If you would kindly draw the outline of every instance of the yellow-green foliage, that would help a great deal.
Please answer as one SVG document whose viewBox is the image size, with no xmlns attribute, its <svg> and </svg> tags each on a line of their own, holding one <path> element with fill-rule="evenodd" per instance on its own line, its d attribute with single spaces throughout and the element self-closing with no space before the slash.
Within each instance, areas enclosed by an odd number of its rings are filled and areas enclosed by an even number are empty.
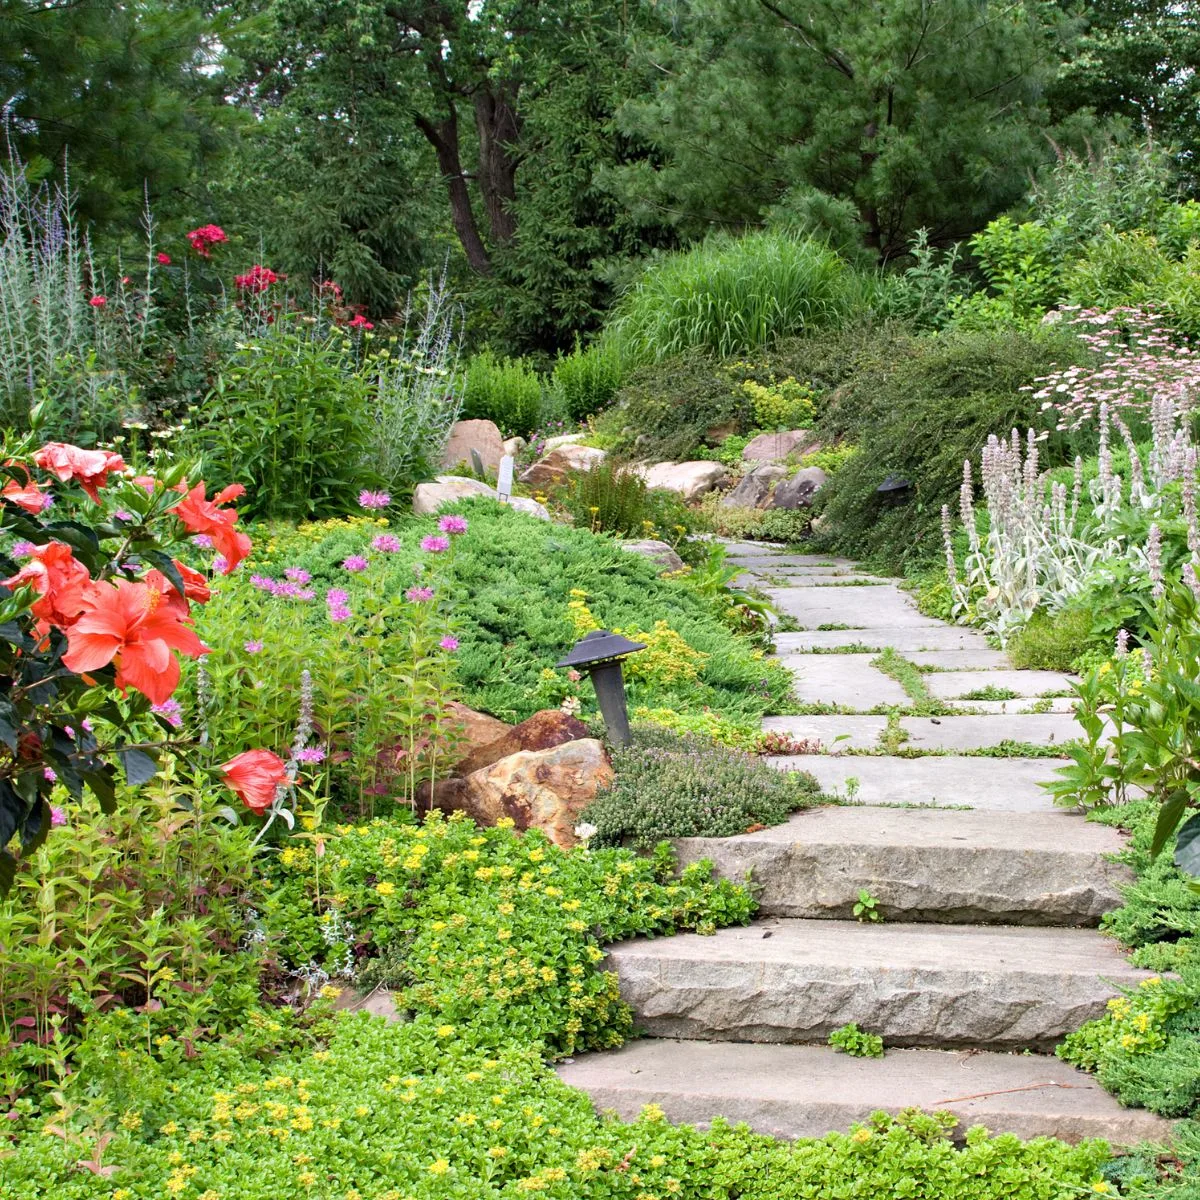
<svg viewBox="0 0 1200 1200">
<path fill-rule="evenodd" d="M 802 428 L 810 424 L 815 416 L 815 394 L 810 385 L 801 383 L 792 377 L 776 382 L 773 375 L 766 384 L 747 379 L 741 386 L 743 392 L 751 400 L 756 426 L 769 430 L 781 428 Z"/>
</svg>

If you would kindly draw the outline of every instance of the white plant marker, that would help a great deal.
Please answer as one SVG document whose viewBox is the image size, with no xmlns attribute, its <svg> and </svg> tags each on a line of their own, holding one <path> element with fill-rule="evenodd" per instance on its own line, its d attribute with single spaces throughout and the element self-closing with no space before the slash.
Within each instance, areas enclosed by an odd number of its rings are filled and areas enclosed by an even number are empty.
<svg viewBox="0 0 1200 1200">
<path fill-rule="evenodd" d="M 513 484 L 514 460 L 513 455 L 505 455 L 500 460 L 497 483 L 497 489 L 498 497 L 501 503 L 507 503 L 510 498 Z"/>
</svg>

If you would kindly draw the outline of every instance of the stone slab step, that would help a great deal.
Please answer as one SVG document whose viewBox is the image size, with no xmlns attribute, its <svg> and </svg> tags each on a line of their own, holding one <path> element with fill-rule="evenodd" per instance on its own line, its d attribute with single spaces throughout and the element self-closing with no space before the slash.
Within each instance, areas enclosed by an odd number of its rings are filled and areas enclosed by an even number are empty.
<svg viewBox="0 0 1200 1200">
<path fill-rule="evenodd" d="M 815 630 L 822 624 L 837 624 L 860 628 L 919 628 L 942 630 L 947 628 L 943 622 L 925 616 L 918 611 L 908 594 L 893 585 L 883 585 L 869 588 L 848 588 L 832 589 L 795 586 L 780 588 L 766 586 L 763 590 L 777 610 L 792 617 L 806 629 Z"/>
<path fill-rule="evenodd" d="M 906 759 L 886 756 L 849 756 L 833 754 L 768 757 L 767 762 L 775 768 L 811 772 L 825 792 L 864 805 L 905 804 L 940 807 L 968 804 L 973 809 L 1015 813 L 1058 813 L 1041 783 L 1054 778 L 1055 769 L 1069 764 L 1068 759 L 988 758 L 949 755 Z"/>
<path fill-rule="evenodd" d="M 1062 744 L 1080 736 L 1080 729 L 1071 713 L 958 715 L 939 717 L 901 716 L 900 726 L 908 736 L 902 748 L 920 751 L 959 751 L 992 748 L 1006 742 L 1026 743 L 1049 747 Z M 880 716 L 847 715 L 843 716 L 776 716 L 764 718 L 762 723 L 764 731 L 785 733 L 799 740 L 815 741 L 826 751 L 876 748 L 888 718 Z"/>
<path fill-rule="evenodd" d="M 959 1134 L 975 1124 L 1028 1139 L 1047 1135 L 1072 1142 L 1101 1137 L 1122 1148 L 1142 1140 L 1167 1141 L 1171 1123 L 1143 1110 L 1122 1108 L 1093 1078 L 1053 1058 L 993 1053 L 966 1053 L 931 1050 L 889 1050 L 883 1059 L 854 1058 L 822 1046 L 766 1046 L 724 1042 L 701 1043 L 651 1039 L 633 1042 L 616 1051 L 586 1055 L 560 1064 L 557 1071 L 564 1082 L 587 1091 L 598 1110 L 613 1109 L 625 1120 L 634 1119 L 645 1104 L 659 1104 L 670 1120 L 706 1126 L 717 1116 L 748 1123 L 756 1132 L 782 1138 L 821 1137 L 832 1131 L 847 1131 L 879 1109 L 894 1114 L 909 1106 L 951 1112 L 960 1121 Z"/>
<path fill-rule="evenodd" d="M 1105 857 L 1119 852 L 1126 841 L 1119 831 L 1066 812 L 1032 813 L 1015 822 L 1007 813 L 853 806 L 816 808 L 798 812 L 784 824 L 737 837 L 677 839 L 675 843 L 681 864 L 710 858 L 721 876 L 739 883 L 748 877 L 763 915 L 794 918 L 849 919 L 861 889 L 872 893 L 886 920 L 1022 925 L 1095 926 L 1103 914 L 1121 905 L 1120 884 L 1133 881 L 1131 873 Z"/>
<path fill-rule="evenodd" d="M 1056 694 L 1073 694 L 1072 687 L 1075 677 L 1059 672 L 1035 670 L 994 670 L 988 672 L 986 678 L 982 678 L 975 671 L 947 671 L 930 673 L 924 682 L 932 695 L 945 700 L 967 698 L 981 689 L 994 688 L 1012 692 L 1015 697 L 1037 697 Z"/>
<path fill-rule="evenodd" d="M 1056 697 L 1037 699 L 1026 698 L 1011 700 L 947 700 L 940 702 L 950 709 L 966 713 L 999 715 L 1007 714 L 1020 715 L 1043 713 L 1074 713 L 1077 700 L 1070 697 Z"/>
<path fill-rule="evenodd" d="M 785 660 L 794 677 L 793 691 L 801 703 L 820 703 L 845 706 L 867 710 L 880 705 L 907 706 L 910 702 L 906 692 L 895 680 L 871 665 L 870 656 L 850 654 L 794 655 Z"/>
<path fill-rule="evenodd" d="M 975 631 L 942 624 L 897 627 L 881 625 L 876 621 L 848 629 L 806 630 L 775 634 L 774 640 L 779 654 L 807 653 L 813 650 L 835 650 L 847 646 L 867 645 L 876 653 L 889 646 L 915 661 L 914 652 L 927 651 L 973 651 L 990 657 L 980 665 L 1010 666 L 1007 657 L 1001 652 L 990 649 L 982 635 Z M 844 619 L 836 623 L 850 624 Z"/>
<path fill-rule="evenodd" d="M 933 1048 L 1046 1049 L 1090 1019 L 1103 1015 L 1107 1002 L 1151 974 L 1129 966 L 1116 942 L 1092 930 L 771 919 L 746 927 L 722 929 L 712 936 L 689 934 L 660 939 L 635 939 L 609 947 L 606 966 L 617 973 L 622 997 L 632 1006 L 638 1025 L 652 1036 L 759 1042 L 824 1042 L 833 1030 L 851 1021 L 883 1037 L 885 1044 Z"/>
</svg>

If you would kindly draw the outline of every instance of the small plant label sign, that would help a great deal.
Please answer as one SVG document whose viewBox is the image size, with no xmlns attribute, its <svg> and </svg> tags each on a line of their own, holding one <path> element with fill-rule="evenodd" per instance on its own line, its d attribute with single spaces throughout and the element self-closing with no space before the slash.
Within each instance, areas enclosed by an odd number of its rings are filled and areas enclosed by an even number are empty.
<svg viewBox="0 0 1200 1200">
<path fill-rule="evenodd" d="M 497 484 L 498 497 L 501 503 L 507 503 L 510 498 L 513 484 L 514 464 L 514 459 L 512 455 L 505 455 L 500 459 Z"/>
</svg>

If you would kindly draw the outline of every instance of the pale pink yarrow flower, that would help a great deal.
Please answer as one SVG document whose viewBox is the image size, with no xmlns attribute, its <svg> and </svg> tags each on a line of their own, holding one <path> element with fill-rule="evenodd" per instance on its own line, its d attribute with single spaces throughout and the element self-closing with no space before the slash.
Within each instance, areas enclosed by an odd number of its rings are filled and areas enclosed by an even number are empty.
<svg viewBox="0 0 1200 1200">
<path fill-rule="evenodd" d="M 391 503 L 391 495 L 384 491 L 376 492 L 368 490 L 364 490 L 359 493 L 358 504 L 365 509 L 377 510 L 387 508 Z"/>
<path fill-rule="evenodd" d="M 365 557 L 361 555 L 351 555 L 344 560 L 342 564 L 343 568 L 350 572 L 360 572 L 366 570 L 369 565 L 369 560 Z"/>
<path fill-rule="evenodd" d="M 264 641 L 257 639 L 249 640 L 244 643 L 244 650 L 250 654 L 259 654 L 264 648 Z"/>
<path fill-rule="evenodd" d="M 448 635 L 440 639 L 439 646 L 446 651 L 456 651 L 459 647 L 459 642 L 457 638 Z"/>
<path fill-rule="evenodd" d="M 67 824 L 67 818 L 65 810 L 59 806 L 51 806 L 51 827 L 60 827 Z"/>
<path fill-rule="evenodd" d="M 433 598 L 434 593 L 432 588 L 426 587 L 412 587 L 405 592 L 405 598 L 414 603 L 427 601 Z"/>
<path fill-rule="evenodd" d="M 391 553 L 398 552 L 401 548 L 401 542 L 397 537 L 391 534 L 382 534 L 375 537 L 372 541 L 371 545 L 372 549 L 382 552 Z"/>
<path fill-rule="evenodd" d="M 468 523 L 467 519 L 459 515 L 448 515 L 441 518 L 438 524 L 439 530 L 444 533 L 453 535 L 465 533 L 468 528 Z"/>
<path fill-rule="evenodd" d="M 424 537 L 420 544 L 420 548 L 425 551 L 431 553 L 440 553 L 449 549 L 450 543 L 448 538 L 436 535 L 432 535 Z"/>
</svg>

